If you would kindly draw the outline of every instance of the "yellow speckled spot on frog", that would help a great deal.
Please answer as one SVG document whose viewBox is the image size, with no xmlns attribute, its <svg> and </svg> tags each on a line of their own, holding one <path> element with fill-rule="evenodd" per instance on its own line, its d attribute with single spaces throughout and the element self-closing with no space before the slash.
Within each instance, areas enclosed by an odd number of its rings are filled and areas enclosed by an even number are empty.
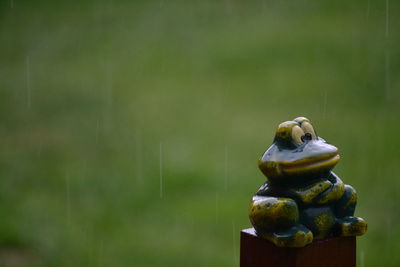
<svg viewBox="0 0 400 267">
<path fill-rule="evenodd" d="M 302 247 L 305 245 L 303 244 L 308 244 L 312 242 L 313 238 L 313 236 L 312 232 L 307 233 L 301 232 L 300 231 L 296 233 L 293 239 L 293 241 L 291 245 L 291 247 Z"/>
<path fill-rule="evenodd" d="M 268 173 L 268 174 L 276 177 L 281 175 L 282 173 L 282 171 L 279 165 L 275 162 L 274 161 L 264 162 L 260 160 L 259 162 L 259 166 L 261 170 L 262 170 L 266 173 Z"/>
<path fill-rule="evenodd" d="M 367 223 L 361 218 L 355 218 L 356 221 L 352 221 L 343 223 L 341 226 L 341 235 L 344 236 L 359 236 L 364 234 L 367 230 Z"/>
<path fill-rule="evenodd" d="M 315 198 L 316 197 L 333 185 L 328 181 L 322 181 L 317 183 L 316 183 L 308 187 L 293 190 L 294 193 L 299 196 L 303 203 L 308 204 L 310 204 Z"/>
<path fill-rule="evenodd" d="M 324 213 L 314 218 L 314 222 L 318 230 L 318 236 L 317 234 L 316 238 L 321 238 L 326 237 L 329 233 L 331 229 L 335 222 L 333 217 L 329 214 Z"/>
<path fill-rule="evenodd" d="M 343 195 L 345 189 L 345 185 L 340 181 L 340 182 L 338 181 L 329 192 L 317 201 L 318 204 L 326 204 L 337 200 L 341 198 Z"/>
<path fill-rule="evenodd" d="M 281 227 L 288 226 L 298 221 L 299 215 L 297 204 L 291 199 L 287 198 L 261 197 L 255 196 L 250 204 L 249 211 L 249 215 L 251 222 L 260 227 L 267 228 L 276 228 L 276 225 L 281 225 Z"/>
</svg>

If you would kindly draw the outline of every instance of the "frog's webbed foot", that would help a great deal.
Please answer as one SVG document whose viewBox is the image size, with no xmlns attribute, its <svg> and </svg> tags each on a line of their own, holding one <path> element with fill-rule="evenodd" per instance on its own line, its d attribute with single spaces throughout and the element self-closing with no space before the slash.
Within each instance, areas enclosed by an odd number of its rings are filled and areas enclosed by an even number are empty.
<svg viewBox="0 0 400 267">
<path fill-rule="evenodd" d="M 313 241 L 313 233 L 307 228 L 300 224 L 298 224 L 286 230 L 272 232 L 259 234 L 262 237 L 272 242 L 279 247 L 303 247 Z"/>
<path fill-rule="evenodd" d="M 337 219 L 337 234 L 340 236 L 359 236 L 364 234 L 367 230 L 367 224 L 364 219 L 363 219 L 359 217 L 348 216 L 340 219 Z"/>
</svg>

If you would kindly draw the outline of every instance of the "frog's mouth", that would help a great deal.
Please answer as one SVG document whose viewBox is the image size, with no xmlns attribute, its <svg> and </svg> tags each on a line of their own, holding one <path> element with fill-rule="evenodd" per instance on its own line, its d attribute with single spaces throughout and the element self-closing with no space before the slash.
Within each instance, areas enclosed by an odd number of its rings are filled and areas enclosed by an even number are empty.
<svg viewBox="0 0 400 267">
<path fill-rule="evenodd" d="M 338 149 L 334 146 L 326 143 L 323 139 L 319 138 L 318 140 L 308 142 L 294 150 L 289 150 L 281 149 L 275 145 L 272 145 L 265 153 L 259 162 L 259 166 L 262 172 L 269 178 L 275 178 L 289 176 L 300 176 L 328 171 L 334 167 L 340 159 Z"/>
<path fill-rule="evenodd" d="M 312 158 L 305 158 L 300 160 L 288 162 L 279 162 L 279 166 L 282 172 L 289 175 L 313 172 L 332 169 L 337 163 L 340 159 L 340 155 L 336 153 L 334 154 L 330 154 Z"/>
</svg>

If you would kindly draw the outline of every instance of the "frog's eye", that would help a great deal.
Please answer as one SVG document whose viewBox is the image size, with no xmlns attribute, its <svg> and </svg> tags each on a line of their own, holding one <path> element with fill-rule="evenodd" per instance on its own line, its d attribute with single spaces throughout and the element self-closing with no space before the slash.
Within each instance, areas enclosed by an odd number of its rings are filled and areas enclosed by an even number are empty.
<svg viewBox="0 0 400 267">
<path fill-rule="evenodd" d="M 311 139 L 314 140 L 316 139 L 316 135 L 314 130 L 311 124 L 307 121 L 303 121 L 301 124 L 301 128 L 307 136 L 306 139 L 311 140 Z"/>
<path fill-rule="evenodd" d="M 297 126 L 292 127 L 291 136 L 292 134 L 292 140 L 293 140 L 295 144 L 299 145 L 303 144 L 302 136 L 305 134 L 303 130 L 303 129 L 296 125 Z"/>
</svg>

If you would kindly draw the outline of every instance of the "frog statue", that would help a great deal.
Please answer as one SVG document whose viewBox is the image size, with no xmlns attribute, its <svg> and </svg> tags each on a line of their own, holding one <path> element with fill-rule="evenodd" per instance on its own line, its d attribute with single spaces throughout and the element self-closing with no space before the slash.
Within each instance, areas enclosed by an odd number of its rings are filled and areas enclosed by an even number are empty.
<svg viewBox="0 0 400 267">
<path fill-rule="evenodd" d="M 302 116 L 291 121 L 283 122 L 278 126 L 273 143 L 259 160 L 259 168 L 268 179 L 252 198 L 249 209 L 249 216 L 257 235 L 270 241 L 280 247 L 302 247 L 310 243 L 315 239 L 321 239 L 334 236 L 354 236 L 363 235 L 367 229 L 367 224 L 364 219 L 354 216 L 357 197 L 356 191 L 349 185 L 344 184 L 338 176 L 331 171 L 340 159 L 337 148 L 316 135 L 310 120 Z"/>
</svg>

